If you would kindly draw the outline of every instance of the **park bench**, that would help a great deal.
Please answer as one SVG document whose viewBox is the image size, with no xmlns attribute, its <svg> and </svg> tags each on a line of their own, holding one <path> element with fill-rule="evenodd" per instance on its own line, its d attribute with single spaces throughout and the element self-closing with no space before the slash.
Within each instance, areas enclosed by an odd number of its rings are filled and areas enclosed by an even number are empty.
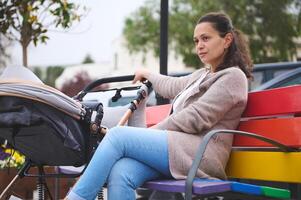
<svg viewBox="0 0 301 200">
<path fill-rule="evenodd" d="M 143 187 L 153 190 L 166 192 L 185 193 L 185 199 L 192 199 L 193 196 L 199 196 L 201 199 L 207 197 L 220 196 L 228 199 L 301 199 L 300 182 L 301 184 L 301 154 L 300 150 L 301 144 L 301 86 L 292 86 L 287 87 L 249 93 L 248 102 L 247 106 L 244 112 L 237 130 L 217 130 L 209 132 L 205 137 L 199 148 L 186 180 L 157 180 L 146 182 Z M 234 139 L 233 146 L 230 158 L 226 168 L 226 172 L 229 179 L 216 181 L 196 178 L 195 175 L 208 142 L 213 136 L 220 133 L 229 134 L 234 134 Z M 170 109 L 170 105 L 159 105 L 161 106 L 147 107 L 146 112 L 147 125 L 151 126 L 163 120 L 168 114 Z M 289 187 L 274 187 L 280 183 L 285 183 Z M 250 179 L 255 181 L 250 183 Z"/>
</svg>

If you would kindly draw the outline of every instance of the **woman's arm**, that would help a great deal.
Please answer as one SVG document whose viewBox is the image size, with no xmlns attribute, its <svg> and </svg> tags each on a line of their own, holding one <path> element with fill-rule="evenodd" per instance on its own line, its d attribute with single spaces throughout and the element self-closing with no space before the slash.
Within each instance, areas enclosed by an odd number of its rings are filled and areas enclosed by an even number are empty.
<svg viewBox="0 0 301 200">
<path fill-rule="evenodd" d="M 150 81 L 152 84 L 155 91 L 160 95 L 165 98 L 171 99 L 173 98 L 180 92 L 184 89 L 193 75 L 191 74 L 186 76 L 180 77 L 172 77 L 154 73 L 149 71 L 149 70 L 144 69 L 140 69 L 136 71 L 135 76 L 133 83 L 135 83 L 138 81 L 142 81 L 146 79 Z"/>
</svg>

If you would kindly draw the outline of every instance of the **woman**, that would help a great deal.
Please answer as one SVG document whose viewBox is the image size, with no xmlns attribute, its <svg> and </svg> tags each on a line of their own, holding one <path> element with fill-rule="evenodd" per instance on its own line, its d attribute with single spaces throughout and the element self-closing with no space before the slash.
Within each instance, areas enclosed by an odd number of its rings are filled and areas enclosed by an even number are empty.
<svg viewBox="0 0 301 200">
<path fill-rule="evenodd" d="M 250 71 L 252 64 L 246 43 L 241 33 L 234 29 L 228 16 L 222 13 L 210 13 L 200 18 L 195 28 L 193 38 L 197 54 L 201 60 L 207 67 L 199 70 L 188 76 L 179 78 L 163 76 L 141 69 L 135 72 L 134 82 L 148 79 L 153 85 L 154 90 L 164 97 L 174 99 L 171 114 L 164 120 L 150 129 L 129 127 L 114 127 L 108 132 L 95 153 L 85 172 L 68 195 L 67 199 L 94 199 L 100 188 L 107 182 L 108 196 L 110 200 L 129 199 L 135 199 L 135 189 L 141 186 L 145 181 L 165 177 L 181 179 L 186 177 L 195 153 L 205 134 L 214 129 L 235 129 L 247 102 L 247 78 L 251 77 Z M 213 139 L 209 145 L 197 174 L 197 177 L 219 179 L 227 178 L 224 170 L 230 153 L 232 142 L 232 135 L 222 134 Z"/>
</svg>

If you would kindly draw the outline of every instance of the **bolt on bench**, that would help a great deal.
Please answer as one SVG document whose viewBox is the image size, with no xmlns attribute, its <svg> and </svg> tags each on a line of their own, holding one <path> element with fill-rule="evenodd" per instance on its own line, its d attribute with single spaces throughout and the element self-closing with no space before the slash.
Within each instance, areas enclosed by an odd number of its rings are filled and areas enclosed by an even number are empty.
<svg viewBox="0 0 301 200">
<path fill-rule="evenodd" d="M 156 180 L 145 183 L 143 187 L 154 190 L 169 192 L 185 193 L 185 199 L 192 199 L 192 196 L 198 196 L 201 198 L 217 196 L 221 196 L 227 199 L 301 199 L 300 185 L 301 181 L 301 154 L 300 150 L 301 144 L 301 86 L 292 86 L 256 92 L 250 92 L 247 106 L 237 130 L 215 130 L 210 132 L 205 136 L 203 141 L 199 148 L 186 180 Z M 229 180 L 218 180 L 216 181 L 196 178 L 195 174 L 207 145 L 210 139 L 216 134 L 234 134 L 234 139 L 232 152 L 226 170 Z M 147 125 L 151 126 L 159 122 L 167 116 L 171 105 L 147 107 L 146 112 Z M 252 184 L 237 182 L 241 180 L 252 180 L 269 182 L 274 183 L 281 182 L 290 184 L 289 190 L 285 189 Z"/>
</svg>

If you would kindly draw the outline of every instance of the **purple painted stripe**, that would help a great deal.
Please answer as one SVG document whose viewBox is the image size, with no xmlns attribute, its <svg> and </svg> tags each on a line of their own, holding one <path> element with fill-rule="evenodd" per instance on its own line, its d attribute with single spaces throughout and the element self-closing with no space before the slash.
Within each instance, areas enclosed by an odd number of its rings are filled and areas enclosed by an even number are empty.
<svg viewBox="0 0 301 200">
<path fill-rule="evenodd" d="M 231 189 L 231 182 L 225 181 L 220 181 L 202 180 L 198 180 L 193 182 L 193 193 L 196 194 L 208 194 L 222 192 L 230 191 Z M 143 187 L 155 190 L 170 192 L 178 192 L 182 193 L 185 192 L 185 180 L 158 180 L 156 181 L 152 181 L 146 182 L 143 186 Z"/>
</svg>

